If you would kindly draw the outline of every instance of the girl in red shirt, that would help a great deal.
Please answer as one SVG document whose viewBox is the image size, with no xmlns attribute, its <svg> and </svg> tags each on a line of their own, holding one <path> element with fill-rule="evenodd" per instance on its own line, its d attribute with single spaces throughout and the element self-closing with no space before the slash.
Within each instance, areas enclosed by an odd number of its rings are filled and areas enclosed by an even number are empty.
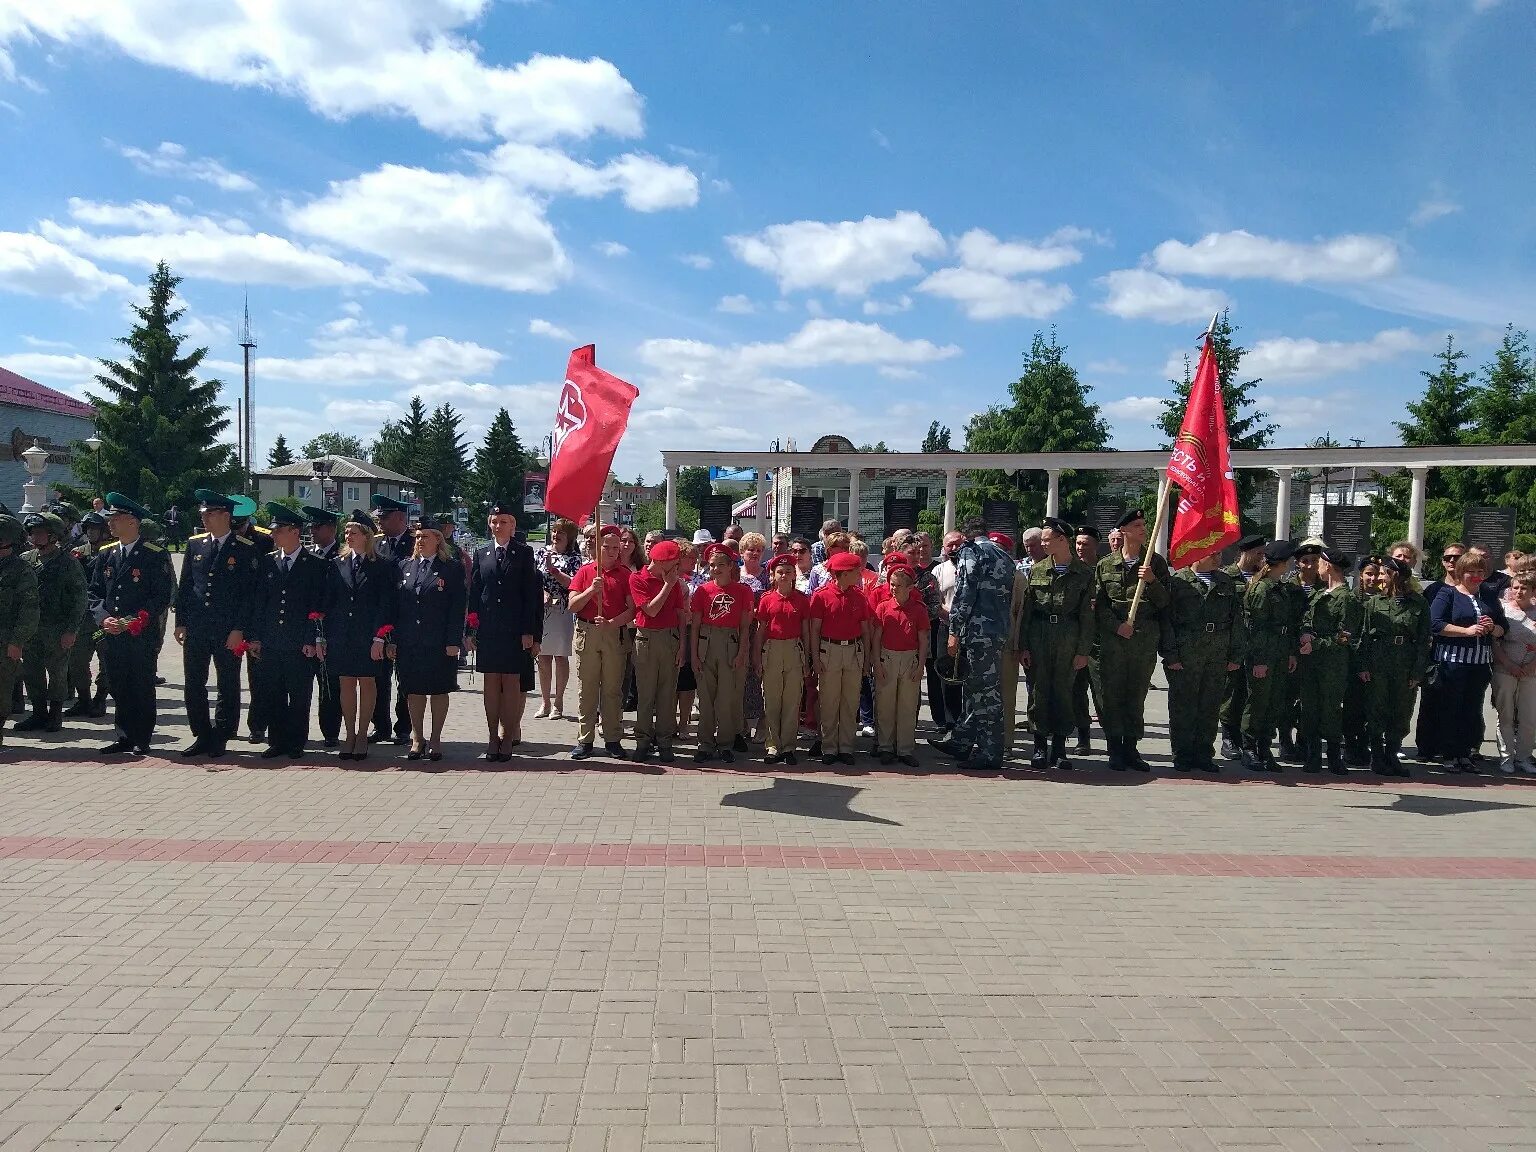
<svg viewBox="0 0 1536 1152">
<path fill-rule="evenodd" d="M 783 553 L 771 561 L 772 586 L 759 600 L 755 615 L 758 623 L 753 666 L 764 687 L 766 744 L 765 763 L 797 764 L 795 744 L 798 733 L 798 720 L 809 651 L 810 598 L 796 588 L 797 565 L 795 556 Z"/>
<path fill-rule="evenodd" d="M 915 727 L 918 709 L 919 683 L 923 674 L 929 640 L 929 616 L 920 596 L 915 593 L 915 571 L 904 561 L 887 567 L 888 598 L 878 601 L 873 610 L 878 652 L 875 675 L 877 688 L 877 743 L 881 765 L 891 765 L 898 757 L 903 764 L 915 767 Z"/>
<path fill-rule="evenodd" d="M 753 619 L 754 595 L 750 587 L 740 581 L 734 555 L 724 545 L 712 544 L 704 551 L 711 578 L 694 591 L 691 604 L 691 623 L 693 664 L 698 685 L 700 719 L 695 762 L 703 762 L 717 754 L 726 763 L 733 761 L 732 745 L 740 731 L 749 628 Z"/>
</svg>

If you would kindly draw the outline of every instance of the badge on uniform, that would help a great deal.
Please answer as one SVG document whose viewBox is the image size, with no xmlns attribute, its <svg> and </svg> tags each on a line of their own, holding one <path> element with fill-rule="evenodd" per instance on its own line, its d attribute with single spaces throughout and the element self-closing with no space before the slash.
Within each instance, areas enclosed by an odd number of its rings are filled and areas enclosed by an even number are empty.
<svg viewBox="0 0 1536 1152">
<path fill-rule="evenodd" d="M 231 569 L 235 568 L 238 559 L 232 554 L 227 561 L 227 567 Z"/>
<path fill-rule="evenodd" d="M 445 580 L 439 577 L 436 581 L 436 586 L 439 591 L 443 591 L 445 588 Z"/>
<path fill-rule="evenodd" d="M 140 570 L 136 568 L 131 570 L 132 578 L 134 582 L 140 582 Z"/>
</svg>

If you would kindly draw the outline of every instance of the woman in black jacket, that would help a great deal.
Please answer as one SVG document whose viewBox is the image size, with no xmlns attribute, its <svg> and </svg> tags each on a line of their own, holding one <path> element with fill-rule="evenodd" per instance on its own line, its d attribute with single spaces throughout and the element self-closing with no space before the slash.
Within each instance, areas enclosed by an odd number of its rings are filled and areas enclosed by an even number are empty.
<svg viewBox="0 0 1536 1152">
<path fill-rule="evenodd" d="M 515 539 L 517 508 L 498 501 L 491 504 L 487 520 L 492 540 L 475 551 L 471 563 L 468 602 L 468 647 L 477 653 L 476 666 L 483 676 L 483 700 L 489 738 L 484 756 L 488 762 L 510 761 L 509 749 L 521 744 L 525 695 L 534 688 L 534 661 L 538 654 L 544 618 L 542 579 L 536 570 L 531 548 Z"/>
<path fill-rule="evenodd" d="M 346 736 L 339 758 L 347 761 L 368 759 L 368 721 L 374 711 L 377 676 L 388 675 L 384 640 L 394 615 L 397 577 L 394 565 L 377 555 L 374 542 L 375 525 L 366 512 L 354 509 L 344 528 L 344 546 L 328 567 L 325 610 L 326 660 L 330 674 L 339 678 L 341 710 Z"/>
<path fill-rule="evenodd" d="M 451 557 L 435 519 L 424 517 L 416 524 L 414 554 L 399 564 L 393 653 L 397 664 L 401 690 L 406 696 L 412 731 L 408 760 L 442 761 L 441 735 L 448 709 L 449 695 L 456 687 L 457 660 L 464 637 L 466 593 L 463 564 Z M 425 713 L 430 699 L 433 725 L 430 740 L 425 737 Z"/>
</svg>

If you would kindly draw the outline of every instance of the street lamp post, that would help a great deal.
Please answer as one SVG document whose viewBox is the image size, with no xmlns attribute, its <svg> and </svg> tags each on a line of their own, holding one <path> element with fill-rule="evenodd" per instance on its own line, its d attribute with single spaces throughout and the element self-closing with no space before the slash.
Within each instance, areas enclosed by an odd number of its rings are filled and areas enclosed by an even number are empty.
<svg viewBox="0 0 1536 1152">
<path fill-rule="evenodd" d="M 328 456 L 315 459 L 311 462 L 312 470 L 320 490 L 319 506 L 330 510 L 326 489 L 327 480 L 334 466 L 334 462 Z"/>
<path fill-rule="evenodd" d="M 92 458 L 94 488 L 99 496 L 101 489 L 101 481 L 99 457 L 99 452 L 104 443 L 93 431 L 92 435 L 83 442 L 89 450 Z"/>
</svg>

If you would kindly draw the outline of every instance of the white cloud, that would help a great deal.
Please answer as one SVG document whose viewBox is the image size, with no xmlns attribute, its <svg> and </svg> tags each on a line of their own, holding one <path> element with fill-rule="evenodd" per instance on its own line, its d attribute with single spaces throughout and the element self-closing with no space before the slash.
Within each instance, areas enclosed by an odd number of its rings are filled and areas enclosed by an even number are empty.
<svg viewBox="0 0 1536 1152">
<path fill-rule="evenodd" d="M 84 0 L 12 0 L 0 22 L 0 43 L 21 38 L 84 46 L 103 43 L 136 60 L 221 83 L 273 90 L 302 99 L 316 112 L 336 120 L 368 113 L 408 117 L 433 132 L 452 137 L 542 140 L 589 137 L 601 131 L 631 138 L 640 134 L 642 101 L 610 61 L 538 55 L 511 67 L 487 66 L 461 30 L 481 19 L 490 0 L 368 0 L 361 8 L 307 3 L 263 3 L 253 0 L 211 4 Z"/>
<path fill-rule="evenodd" d="M 1421 202 L 1409 218 L 1410 225 L 1414 227 L 1422 227 L 1434 221 L 1461 211 L 1461 205 L 1442 197 L 1427 199 Z"/>
<path fill-rule="evenodd" d="M 162 142 L 152 152 L 128 146 L 117 146 L 117 150 L 141 171 L 149 174 L 198 180 L 230 192 L 251 192 L 257 189 L 255 182 L 248 177 L 230 170 L 215 160 L 188 156 L 186 148 L 173 142 Z"/>
<path fill-rule="evenodd" d="M 289 224 L 297 230 L 341 246 L 388 260 L 397 274 L 426 274 L 510 291 L 548 292 L 569 277 L 572 265 L 538 201 L 501 176 L 439 172 L 387 164 L 354 179 L 332 183 L 326 196 L 288 212 Z"/>
<path fill-rule="evenodd" d="M 117 274 L 104 271 L 91 262 L 43 236 L 29 233 L 0 232 L 0 289 L 31 295 L 76 300 L 92 299 L 108 291 L 129 292 L 134 287 L 127 279 Z"/>
<path fill-rule="evenodd" d="M 1281 337 L 1257 341 L 1243 359 L 1243 373 L 1269 381 L 1288 378 L 1296 379 L 1352 372 L 1371 364 L 1393 360 L 1406 354 L 1428 350 L 1438 342 L 1437 338 L 1399 328 L 1382 331 L 1365 341 L 1320 341 L 1309 338 Z"/>
<path fill-rule="evenodd" d="M 534 318 L 529 321 L 528 332 L 533 335 L 544 336 L 558 341 L 575 344 L 576 336 L 568 330 L 543 319 Z"/>
<path fill-rule="evenodd" d="M 865 300 L 862 306 L 863 314 L 870 316 L 899 314 L 910 310 L 913 304 L 912 298 L 906 294 L 893 301 L 885 302 L 874 300 Z"/>
<path fill-rule="evenodd" d="M 698 253 L 680 255 L 678 258 L 681 262 L 690 267 L 700 271 L 707 271 L 713 267 L 713 259 L 707 255 Z"/>
<path fill-rule="evenodd" d="M 1156 422 L 1163 411 L 1163 399 L 1156 397 L 1128 396 L 1102 403 L 1103 413 L 1113 421 L 1139 424 Z"/>
<path fill-rule="evenodd" d="M 324 324 L 309 342 L 316 354 L 312 356 L 295 358 L 261 356 L 257 364 L 261 379 L 315 386 L 400 385 L 419 386 L 439 381 L 490 374 L 504 358 L 501 352 L 470 342 L 435 336 L 408 342 L 404 327 L 395 327 L 386 334 L 376 334 L 352 316 Z M 239 365 L 232 362 L 209 362 L 209 370 L 225 373 L 239 372 Z"/>
<path fill-rule="evenodd" d="M 717 369 L 728 375 L 749 374 L 784 368 L 813 368 L 837 365 L 924 364 L 960 355 L 960 349 L 952 345 L 938 346 L 927 340 L 904 340 L 878 325 L 837 319 L 813 319 L 784 341 L 722 347 L 697 341 L 672 339 L 648 340 L 639 347 L 640 358 L 653 367 L 695 366 L 701 371 Z"/>
<path fill-rule="evenodd" d="M 253 232 L 241 221 L 184 216 L 165 205 L 142 202 L 121 205 L 71 199 L 70 215 L 79 222 L 113 234 L 45 221 L 39 227 L 43 235 L 74 252 L 110 262 L 151 268 L 164 259 L 180 274 L 232 283 L 268 283 L 288 287 L 377 286 L 406 291 L 420 286 L 402 279 L 375 276 L 370 270 L 272 234 Z"/>
<path fill-rule="evenodd" d="M 94 384 L 95 377 L 103 369 L 94 357 L 77 354 L 43 353 L 24 353 L 0 355 L 0 365 L 24 377 L 57 386 L 63 385 L 74 395 L 81 396 L 87 386 Z"/>
<path fill-rule="evenodd" d="M 1066 307 L 1073 299 L 1073 291 L 1064 284 L 1050 284 L 1038 279 L 1016 280 L 994 273 L 963 267 L 940 269 L 916 286 L 919 291 L 957 301 L 968 317 L 975 320 L 988 320 L 1015 317 L 1046 318 Z"/>
<path fill-rule="evenodd" d="M 518 188 L 552 195 L 563 194 L 594 198 L 617 192 L 630 209 L 645 212 L 694 206 L 698 200 L 698 178 L 687 166 L 670 165 L 651 156 L 632 153 L 622 155 L 599 167 L 577 160 L 554 148 L 518 143 L 503 144 L 482 160 L 485 168 Z"/>
<path fill-rule="evenodd" d="M 1374 279 L 1391 274 L 1397 269 L 1399 255 L 1396 243 L 1388 237 L 1376 235 L 1343 235 L 1306 244 L 1267 238 L 1239 230 L 1223 233 L 1212 233 L 1189 245 L 1171 240 L 1158 245 L 1152 254 L 1152 262 L 1158 270 L 1175 275 L 1187 274 L 1218 277 L 1271 279 L 1289 283 L 1328 282 L 1350 282 Z"/>
<path fill-rule="evenodd" d="M 1126 269 L 1112 272 L 1100 280 L 1107 286 L 1106 298 L 1098 307 L 1111 314 L 1128 319 L 1148 319 L 1165 323 L 1176 323 L 1198 319 L 1207 319 L 1228 304 L 1227 296 L 1219 290 L 1190 287 L 1177 280 L 1146 269 Z"/>
<path fill-rule="evenodd" d="M 595 250 L 606 257 L 617 258 L 629 254 L 630 249 L 623 244 L 615 241 L 604 241 L 594 245 Z"/>
<path fill-rule="evenodd" d="M 922 274 L 919 259 L 942 257 L 947 247 L 943 238 L 921 214 L 905 210 L 888 218 L 866 217 L 861 220 L 830 223 L 805 221 L 773 225 L 756 234 L 729 236 L 727 242 L 735 256 L 745 264 L 775 276 L 782 292 L 826 288 L 846 296 L 863 295 L 874 285 Z"/>
<path fill-rule="evenodd" d="M 744 295 L 738 294 L 723 296 L 716 306 L 716 311 L 729 314 L 744 315 L 750 315 L 757 311 L 756 306 L 750 298 Z"/>
<path fill-rule="evenodd" d="M 961 236 L 955 248 L 964 267 L 1005 276 L 1027 275 L 1055 270 L 1081 262 L 1082 256 L 1080 241 L 1094 238 L 1093 234 L 1081 229 L 1069 227 L 1062 229 L 1038 242 L 1024 241 L 1002 241 L 984 229 L 972 229 Z"/>
</svg>

